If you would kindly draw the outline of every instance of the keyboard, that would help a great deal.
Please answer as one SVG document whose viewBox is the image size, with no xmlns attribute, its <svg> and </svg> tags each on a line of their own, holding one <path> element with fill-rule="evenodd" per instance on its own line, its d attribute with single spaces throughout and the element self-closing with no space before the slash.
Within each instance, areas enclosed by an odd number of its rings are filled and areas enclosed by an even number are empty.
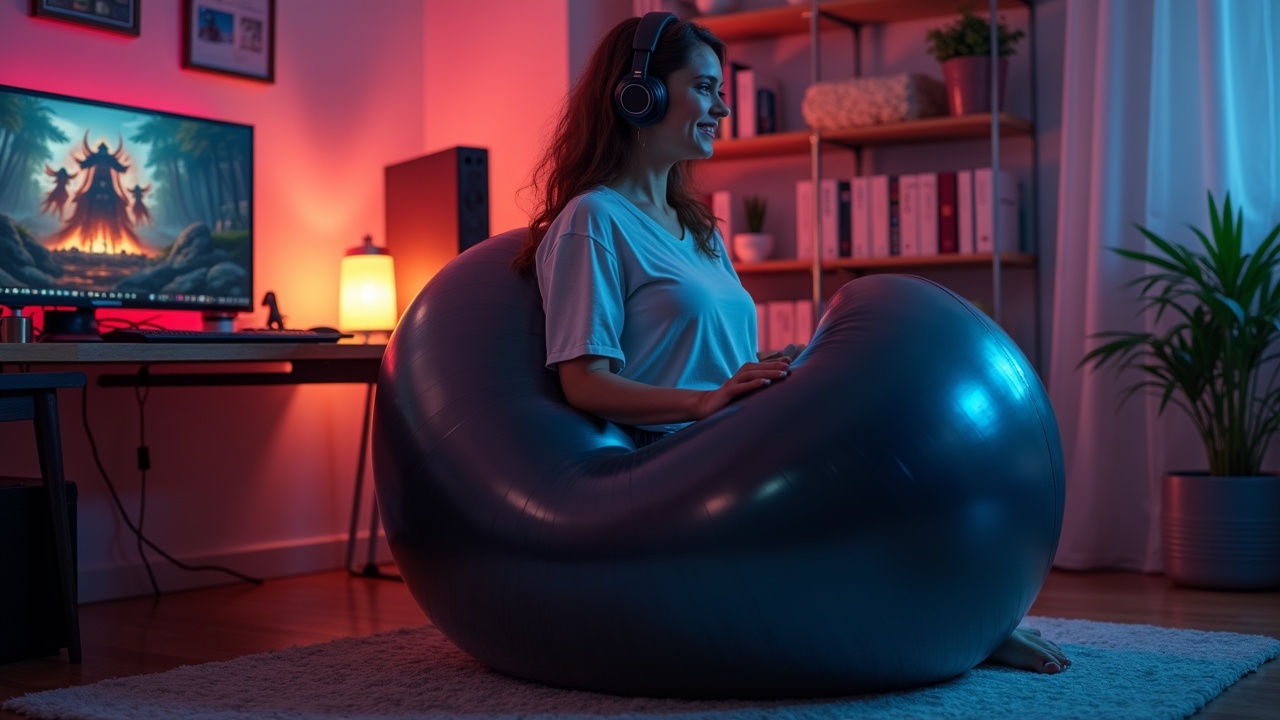
<svg viewBox="0 0 1280 720">
<path fill-rule="evenodd" d="M 336 332 L 293 329 L 248 329 L 237 331 L 213 331 L 146 329 L 114 329 L 101 334 L 105 342 L 188 343 L 258 343 L 267 342 L 278 343 L 335 342 L 340 339 L 353 337 L 352 334 Z"/>
</svg>

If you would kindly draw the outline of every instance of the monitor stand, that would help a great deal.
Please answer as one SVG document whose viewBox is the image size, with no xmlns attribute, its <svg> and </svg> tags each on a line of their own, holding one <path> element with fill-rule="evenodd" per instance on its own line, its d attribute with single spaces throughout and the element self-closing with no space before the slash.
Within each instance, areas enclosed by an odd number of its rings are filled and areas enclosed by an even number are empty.
<svg viewBox="0 0 1280 720">
<path fill-rule="evenodd" d="M 43 314 L 43 331 L 39 339 L 40 342 L 101 342 L 102 338 L 96 320 L 94 308 L 78 308 L 73 310 L 45 310 Z"/>
</svg>

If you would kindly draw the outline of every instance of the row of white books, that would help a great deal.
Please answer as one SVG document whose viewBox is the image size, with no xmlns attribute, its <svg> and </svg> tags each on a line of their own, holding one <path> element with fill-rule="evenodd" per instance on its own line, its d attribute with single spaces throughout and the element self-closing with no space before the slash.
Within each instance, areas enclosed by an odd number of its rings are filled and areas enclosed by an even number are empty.
<svg viewBox="0 0 1280 720">
<path fill-rule="evenodd" d="M 812 337 L 814 327 L 813 306 L 811 299 L 756 302 L 758 337 L 758 348 L 763 351 L 775 351 L 780 350 L 791 344 L 807 344 Z"/>
<path fill-rule="evenodd" d="M 993 178 L 991 167 L 970 170 L 894 175 L 883 174 L 844 179 L 824 179 L 819 181 L 818 213 L 820 253 L 824 259 L 993 253 L 996 212 L 991 201 Z M 1018 184 L 1014 173 L 1003 169 L 999 174 L 999 216 L 1002 252 L 1020 249 Z M 803 180 L 796 184 L 797 259 L 812 259 L 814 247 L 813 181 Z"/>
</svg>

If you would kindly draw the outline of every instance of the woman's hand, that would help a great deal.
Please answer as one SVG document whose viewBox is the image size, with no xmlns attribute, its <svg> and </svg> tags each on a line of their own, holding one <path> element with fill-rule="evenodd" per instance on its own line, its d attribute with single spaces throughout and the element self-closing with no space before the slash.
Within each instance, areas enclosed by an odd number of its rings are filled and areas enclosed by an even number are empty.
<svg viewBox="0 0 1280 720">
<path fill-rule="evenodd" d="M 772 381 L 786 376 L 789 372 L 790 357 L 780 356 L 770 360 L 744 364 L 732 377 L 716 390 L 706 391 L 699 397 L 695 407 L 695 419 L 701 420 L 725 407 L 735 398 L 752 390 L 769 385 Z"/>
<path fill-rule="evenodd" d="M 788 361 L 793 360 L 806 348 L 806 344 L 790 344 L 781 350 L 772 352 L 764 351 L 757 352 L 757 359 L 762 362 L 775 359 L 786 358 Z"/>
</svg>

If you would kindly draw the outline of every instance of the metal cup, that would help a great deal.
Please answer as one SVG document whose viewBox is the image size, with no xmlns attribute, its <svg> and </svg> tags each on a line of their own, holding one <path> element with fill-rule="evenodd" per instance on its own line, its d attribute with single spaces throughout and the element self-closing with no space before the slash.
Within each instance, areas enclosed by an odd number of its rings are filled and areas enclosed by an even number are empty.
<svg viewBox="0 0 1280 720">
<path fill-rule="evenodd" d="M 32 342 L 33 337 L 31 317 L 10 315 L 0 318 L 0 342 L 7 343 L 28 343 Z"/>
</svg>

